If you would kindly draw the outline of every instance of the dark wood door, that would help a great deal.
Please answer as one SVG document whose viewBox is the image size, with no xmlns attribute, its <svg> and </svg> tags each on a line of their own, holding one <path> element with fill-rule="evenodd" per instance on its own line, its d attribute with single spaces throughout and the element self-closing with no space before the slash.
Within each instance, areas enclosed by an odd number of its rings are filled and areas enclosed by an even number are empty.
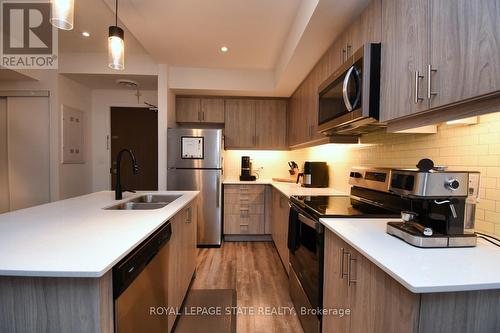
<svg viewBox="0 0 500 333">
<path fill-rule="evenodd" d="M 112 168 L 116 170 L 116 160 L 118 152 L 122 149 L 127 148 L 132 150 L 136 157 L 139 168 L 139 174 L 134 176 L 132 172 L 131 161 L 128 155 L 123 156 L 121 168 L 121 181 L 123 189 L 140 190 L 157 190 L 158 186 L 158 125 L 157 112 L 146 108 L 111 107 L 111 154 Z M 112 189 L 115 189 L 116 176 L 112 175 Z"/>
</svg>

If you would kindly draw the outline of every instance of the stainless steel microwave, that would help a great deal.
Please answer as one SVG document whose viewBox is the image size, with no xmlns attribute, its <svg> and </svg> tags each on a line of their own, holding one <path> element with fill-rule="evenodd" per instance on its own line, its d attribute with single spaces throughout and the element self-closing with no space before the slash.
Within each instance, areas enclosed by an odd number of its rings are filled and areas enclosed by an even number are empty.
<svg viewBox="0 0 500 333">
<path fill-rule="evenodd" d="M 380 88 L 381 44 L 366 44 L 358 50 L 332 75 L 319 86 L 318 92 L 319 96 L 318 109 L 318 130 L 327 135 L 358 135 L 369 132 L 382 126 L 379 122 Z"/>
</svg>

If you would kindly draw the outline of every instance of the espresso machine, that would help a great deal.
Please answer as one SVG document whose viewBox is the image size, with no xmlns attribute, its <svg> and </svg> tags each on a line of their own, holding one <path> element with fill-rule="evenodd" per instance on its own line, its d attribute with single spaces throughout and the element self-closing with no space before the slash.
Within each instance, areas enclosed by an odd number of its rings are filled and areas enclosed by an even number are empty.
<svg viewBox="0 0 500 333">
<path fill-rule="evenodd" d="M 241 161 L 241 168 L 240 181 L 254 181 L 256 180 L 256 176 L 251 174 L 252 173 L 251 160 L 249 156 L 242 156 Z"/>
<path fill-rule="evenodd" d="M 407 208 L 400 214 L 404 222 L 387 222 L 387 233 L 399 238 L 408 243 L 417 247 L 428 248 L 469 247 L 476 246 L 477 237 L 474 232 L 475 206 L 478 197 L 479 181 L 479 173 L 466 171 L 448 171 L 444 169 L 426 168 L 422 169 L 391 169 L 389 192 L 399 196 L 407 203 L 403 206 Z"/>
</svg>

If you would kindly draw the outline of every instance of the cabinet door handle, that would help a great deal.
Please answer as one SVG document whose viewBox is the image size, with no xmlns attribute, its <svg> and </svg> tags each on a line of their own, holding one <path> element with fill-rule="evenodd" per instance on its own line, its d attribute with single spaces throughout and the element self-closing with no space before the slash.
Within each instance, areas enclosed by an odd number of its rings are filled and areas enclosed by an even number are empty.
<svg viewBox="0 0 500 333">
<path fill-rule="evenodd" d="M 347 253 L 348 261 L 348 265 L 347 278 L 349 288 L 352 284 L 353 284 L 357 282 L 355 278 L 354 280 L 352 277 L 352 263 L 357 261 L 353 258 L 352 257 L 351 253 Z"/>
<path fill-rule="evenodd" d="M 423 79 L 425 77 L 422 75 L 420 75 L 419 71 L 415 71 L 415 77 L 414 81 L 415 86 L 414 97 L 414 103 L 417 104 L 422 101 L 425 98 L 419 97 L 419 80 Z"/>
<path fill-rule="evenodd" d="M 191 223 L 192 221 L 192 207 L 189 207 L 187 210 L 187 216 L 188 214 L 186 221 L 186 223 Z"/>
<path fill-rule="evenodd" d="M 344 257 L 346 253 L 344 248 L 341 248 L 340 251 L 340 279 L 343 279 L 348 274 L 344 273 Z"/>
<path fill-rule="evenodd" d="M 341 55 L 341 63 L 344 63 L 346 60 L 346 48 L 342 48 Z"/>
<path fill-rule="evenodd" d="M 428 70 L 427 93 L 427 98 L 430 100 L 432 97 L 437 95 L 439 93 L 437 92 L 433 92 L 432 89 L 432 74 L 438 71 L 437 70 L 437 69 L 432 68 L 432 66 L 430 63 L 428 66 Z"/>
<path fill-rule="evenodd" d="M 347 44 L 346 49 L 346 62 L 347 60 L 352 54 L 352 46 L 349 44 Z"/>
<path fill-rule="evenodd" d="M 201 111 L 201 117 L 202 119 L 200 120 L 205 121 L 205 118 L 204 111 Z"/>
<path fill-rule="evenodd" d="M 201 111 L 198 111 L 198 121 L 201 121 Z"/>
</svg>

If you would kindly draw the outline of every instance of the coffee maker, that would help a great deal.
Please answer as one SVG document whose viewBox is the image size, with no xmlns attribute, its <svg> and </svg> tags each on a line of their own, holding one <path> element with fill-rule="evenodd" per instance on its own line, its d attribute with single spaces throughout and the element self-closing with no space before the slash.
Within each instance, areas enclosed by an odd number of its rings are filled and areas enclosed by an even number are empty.
<svg viewBox="0 0 500 333">
<path fill-rule="evenodd" d="M 479 173 L 464 171 L 451 171 L 432 169 L 428 170 L 410 169 L 392 169 L 389 188 L 389 192 L 399 196 L 406 202 L 405 207 L 410 207 L 410 211 L 403 211 L 401 215 L 403 222 L 388 222 L 387 227 L 387 233 L 397 237 L 412 245 L 423 248 L 470 247 L 476 246 L 477 238 L 472 229 L 475 207 L 475 201 L 471 204 L 471 196 L 477 195 L 479 184 Z"/>
<path fill-rule="evenodd" d="M 242 156 L 241 161 L 241 168 L 240 181 L 254 181 L 256 180 L 256 176 L 252 175 L 251 161 L 249 156 Z"/>
</svg>

